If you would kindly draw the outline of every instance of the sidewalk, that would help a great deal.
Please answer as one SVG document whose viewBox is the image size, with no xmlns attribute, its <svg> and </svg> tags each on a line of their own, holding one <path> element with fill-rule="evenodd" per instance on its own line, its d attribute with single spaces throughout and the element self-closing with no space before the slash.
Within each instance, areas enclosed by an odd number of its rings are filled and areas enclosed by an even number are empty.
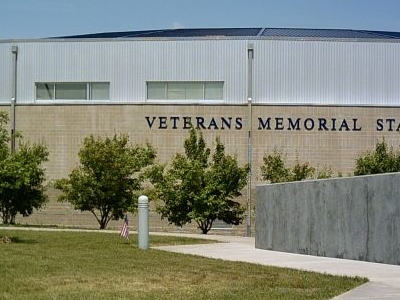
<svg viewBox="0 0 400 300">
<path fill-rule="evenodd" d="M 363 300 L 367 299 L 374 300 L 400 300 L 400 266 L 366 262 L 351 260 L 312 256 L 256 249 L 254 245 L 255 241 L 254 238 L 222 236 L 212 235 L 208 236 L 200 235 L 187 234 L 188 237 L 203 238 L 219 241 L 221 243 L 209 244 L 205 244 L 157 247 L 156 249 L 180 253 L 196 255 L 219 259 L 234 261 L 240 261 L 265 265 L 306 270 L 335 275 L 341 275 L 366 277 L 371 281 L 353 290 L 334 298 L 334 300 Z M 179 234 L 179 236 L 185 236 L 185 234 Z M 152 233 L 156 235 L 161 233 Z"/>
</svg>

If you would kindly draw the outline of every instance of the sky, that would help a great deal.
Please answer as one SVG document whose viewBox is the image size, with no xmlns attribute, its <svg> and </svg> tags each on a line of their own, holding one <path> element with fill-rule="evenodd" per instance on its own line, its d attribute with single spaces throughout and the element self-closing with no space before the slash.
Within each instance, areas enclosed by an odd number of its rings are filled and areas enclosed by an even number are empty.
<svg viewBox="0 0 400 300">
<path fill-rule="evenodd" d="M 400 32 L 400 0 L 0 0 L 0 39 L 30 39 L 94 33 L 179 28 L 239 28 L 256 27 L 279 28 L 300 28 L 374 30 L 393 31 Z"/>
</svg>

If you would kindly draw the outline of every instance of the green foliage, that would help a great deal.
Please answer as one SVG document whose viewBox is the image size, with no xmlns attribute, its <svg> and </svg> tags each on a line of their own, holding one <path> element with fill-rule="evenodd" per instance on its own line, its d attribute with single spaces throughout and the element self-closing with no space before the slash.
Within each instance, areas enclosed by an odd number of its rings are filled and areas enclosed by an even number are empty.
<svg viewBox="0 0 400 300">
<path fill-rule="evenodd" d="M 8 121 L 8 117 L 6 113 L 0 111 L 0 210 L 3 223 L 15 223 L 15 216 L 19 213 L 26 217 L 32 214 L 33 210 L 41 208 L 47 201 L 43 184 L 45 180 L 45 170 L 42 165 L 48 158 L 48 152 L 46 147 L 42 144 L 34 144 L 30 146 L 26 143 L 20 141 L 19 146 L 14 153 L 11 153 L 9 146 L 10 137 L 6 129 L 4 128 Z"/>
<path fill-rule="evenodd" d="M 95 217 L 100 225 L 100 229 L 105 229 L 111 219 L 117 220 L 123 217 L 126 211 L 135 212 L 137 204 L 138 192 L 144 179 L 141 175 L 141 170 L 145 167 L 153 163 L 156 156 L 155 148 L 148 144 L 144 147 L 130 145 L 128 136 L 124 135 L 114 135 L 113 138 L 94 138 L 92 135 L 84 139 L 83 145 L 79 152 L 80 165 L 71 172 L 68 178 L 59 179 L 54 182 L 54 186 L 62 192 L 59 200 L 71 203 L 75 209 L 91 212 Z"/>
<path fill-rule="evenodd" d="M 261 169 L 263 180 L 270 181 L 271 183 L 275 183 L 291 181 L 290 179 L 291 171 L 285 164 L 282 153 L 275 149 L 273 155 L 263 156 L 263 164 L 261 167 Z"/>
<path fill-rule="evenodd" d="M 162 201 L 163 205 L 157 206 L 162 218 L 167 218 L 170 223 L 179 226 L 195 221 L 204 234 L 210 230 L 214 221 L 219 218 L 229 224 L 239 225 L 244 217 L 245 208 L 233 199 L 241 195 L 240 191 L 246 185 L 249 168 L 246 164 L 243 168 L 238 166 L 237 158 L 225 154 L 225 147 L 217 137 L 214 153 L 211 157 L 211 151 L 207 146 L 201 132 L 197 133 L 196 129 L 191 129 L 189 137 L 184 142 L 185 154 L 176 154 L 169 169 L 166 165 L 155 165 L 147 175 L 153 185 L 156 197 Z"/>
<path fill-rule="evenodd" d="M 2 161 L 6 159 L 10 154 L 9 143 L 10 139 L 10 135 L 6 128 L 7 123 L 8 125 L 9 118 L 7 113 L 3 111 L 0 111 L 0 160 Z"/>
<path fill-rule="evenodd" d="M 321 169 L 317 169 L 316 172 L 316 178 L 319 179 L 323 179 L 332 178 L 333 176 L 333 171 L 331 167 L 329 166 L 325 166 Z M 338 173 L 337 177 L 342 177 L 342 174 L 340 173 Z"/>
<path fill-rule="evenodd" d="M 262 178 L 267 181 L 274 183 L 294 181 L 298 181 L 309 178 L 313 177 L 315 173 L 315 168 L 311 167 L 308 163 L 300 163 L 297 159 L 296 163 L 292 169 L 286 165 L 282 152 L 275 149 L 273 155 L 263 156 L 263 165 L 261 166 Z"/>
<path fill-rule="evenodd" d="M 400 172 L 400 153 L 396 152 L 392 149 L 389 149 L 384 139 L 382 142 L 378 142 L 376 145 L 375 151 L 362 155 L 356 159 L 356 167 L 354 173 L 355 176 L 363 175 L 384 173 L 393 172 Z"/>
<path fill-rule="evenodd" d="M 298 160 L 292 170 L 291 175 L 291 181 L 300 181 L 308 178 L 312 178 L 315 172 L 315 168 L 311 167 L 308 162 L 304 163 L 300 163 Z"/>
</svg>

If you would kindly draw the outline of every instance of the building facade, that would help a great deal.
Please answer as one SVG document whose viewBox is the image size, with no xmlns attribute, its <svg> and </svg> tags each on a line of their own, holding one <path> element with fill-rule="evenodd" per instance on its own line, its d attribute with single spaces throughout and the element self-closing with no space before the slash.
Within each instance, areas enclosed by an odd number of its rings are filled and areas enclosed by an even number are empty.
<svg viewBox="0 0 400 300">
<path fill-rule="evenodd" d="M 400 119 L 400 33 L 367 31 L 246 28 L 242 29 L 186 29 L 95 34 L 91 35 L 31 40 L 0 40 L 0 107 L 11 114 L 11 129 L 22 132 L 28 141 L 44 141 L 49 148 L 50 156 L 46 167 L 49 180 L 66 176 L 78 162 L 77 154 L 84 138 L 90 134 L 108 136 L 118 133 L 127 133 L 134 144 L 150 143 L 157 149 L 159 161 L 168 161 L 175 153 L 183 151 L 183 142 L 187 137 L 191 125 L 201 129 L 210 146 L 218 135 L 225 145 L 227 153 L 237 155 L 241 164 L 252 162 L 251 187 L 262 182 L 260 169 L 262 158 L 277 149 L 286 154 L 288 163 L 294 163 L 296 159 L 318 167 L 330 166 L 335 173 L 351 174 L 354 169 L 356 157 L 375 148 L 376 143 L 383 139 L 397 150 L 399 143 Z"/>
</svg>

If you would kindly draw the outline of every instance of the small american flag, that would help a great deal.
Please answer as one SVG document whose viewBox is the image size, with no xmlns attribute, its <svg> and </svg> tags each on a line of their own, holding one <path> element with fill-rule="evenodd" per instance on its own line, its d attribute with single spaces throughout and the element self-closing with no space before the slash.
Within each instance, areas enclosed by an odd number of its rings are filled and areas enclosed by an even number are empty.
<svg viewBox="0 0 400 300">
<path fill-rule="evenodd" d="M 128 221 L 128 217 L 129 216 L 125 215 L 124 222 L 121 229 L 120 234 L 120 236 L 128 240 L 129 240 L 129 234 Z"/>
</svg>

